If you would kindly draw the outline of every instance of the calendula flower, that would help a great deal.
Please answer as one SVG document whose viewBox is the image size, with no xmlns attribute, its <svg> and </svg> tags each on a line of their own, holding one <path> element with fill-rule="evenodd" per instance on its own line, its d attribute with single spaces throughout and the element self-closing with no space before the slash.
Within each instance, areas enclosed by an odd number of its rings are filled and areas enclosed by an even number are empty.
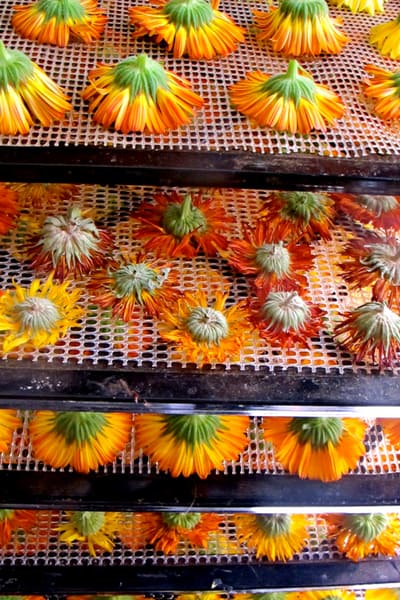
<svg viewBox="0 0 400 600">
<path fill-rule="evenodd" d="M 342 589 L 329 589 L 325 590 L 304 591 L 297 594 L 298 600 L 356 600 L 356 596 L 354 592 L 348 590 Z"/>
<path fill-rule="evenodd" d="M 328 194 L 307 192 L 273 192 L 266 199 L 259 216 L 267 220 L 268 227 L 276 238 L 298 241 L 302 240 L 309 242 L 315 239 L 319 236 L 326 241 L 331 239 L 331 231 L 333 227 L 333 219 L 335 215 L 334 202 Z"/>
<path fill-rule="evenodd" d="M 256 297 L 250 300 L 249 305 L 251 312 L 251 319 L 260 336 L 269 342 L 279 343 L 280 347 L 289 347 L 297 343 L 307 347 L 309 343 L 309 338 L 318 337 L 323 325 L 323 318 L 326 312 L 315 304 L 306 301 L 295 291 L 271 291 L 266 294 L 258 292 Z"/>
<path fill-rule="evenodd" d="M 286 131 L 293 133 L 307 134 L 314 130 L 326 131 L 328 125 L 333 125 L 335 120 L 341 117 L 345 111 L 341 99 L 328 86 L 316 83 L 308 72 L 300 66 L 296 60 L 290 60 L 286 73 L 271 76 L 258 71 L 248 73 L 246 78 L 230 86 L 230 99 L 232 104 L 237 110 L 251 119 L 256 126 L 267 126 L 280 131 Z"/>
<path fill-rule="evenodd" d="M 28 288 L 15 283 L 13 289 L 4 290 L 0 297 L 0 331 L 5 332 L 2 350 L 6 353 L 15 348 L 30 343 L 36 348 L 41 348 L 55 343 L 66 334 L 68 329 L 79 325 L 79 320 L 83 314 L 83 309 L 75 305 L 81 293 L 78 289 L 69 289 L 69 281 L 59 285 L 53 283 L 53 276 L 51 275 L 43 282 L 35 278 Z"/>
<path fill-rule="evenodd" d="M 33 269 L 46 273 L 53 271 L 55 278 L 62 281 L 69 276 L 74 277 L 80 277 L 104 265 L 112 254 L 114 243 L 110 234 L 104 229 L 98 227 L 92 218 L 87 215 L 86 211 L 75 205 L 69 207 L 66 214 L 50 216 L 45 219 L 40 233 L 33 236 L 27 243 L 27 257 Z"/>
<path fill-rule="evenodd" d="M 335 193 L 330 196 L 336 201 L 338 208 L 356 220 L 364 224 L 370 224 L 377 228 L 381 228 L 387 230 L 400 230 L 400 196 L 368 195 L 362 194 L 358 195 Z"/>
<path fill-rule="evenodd" d="M 370 36 L 369 40 L 371 44 L 377 48 L 381 55 L 386 56 L 392 59 L 400 59 L 400 12 L 397 18 L 383 23 L 380 23 L 372 27 L 370 31 Z"/>
<path fill-rule="evenodd" d="M 400 446 L 400 419 L 392 418 L 385 418 L 383 419 L 377 419 L 376 423 L 380 425 L 385 435 L 389 440 L 391 444 L 397 448 Z"/>
<path fill-rule="evenodd" d="M 339 479 L 351 469 L 355 468 L 360 458 L 365 454 L 366 450 L 363 442 L 365 434 L 366 425 L 362 420 L 355 418 L 346 418 L 320 417 L 300 418 L 275 417 L 263 420 L 264 439 L 274 445 L 276 459 L 292 474 L 296 474 L 300 477 L 325 481 L 333 481 Z"/>
<path fill-rule="evenodd" d="M 16 223 L 15 219 L 19 209 L 17 199 L 17 193 L 2 183 L 0 183 L 0 235 L 4 234 L 14 227 Z"/>
<path fill-rule="evenodd" d="M 146 259 L 141 255 L 122 256 L 119 260 L 115 260 L 104 269 L 93 274 L 87 286 L 97 304 L 104 308 L 112 308 L 112 315 L 127 321 L 131 320 L 136 308 L 143 307 L 149 316 L 159 316 L 165 308 L 175 302 L 179 296 L 178 281 L 177 275 L 170 266 L 157 260 Z"/>
<path fill-rule="evenodd" d="M 159 332 L 161 337 L 174 345 L 185 357 L 188 362 L 194 362 L 200 364 L 239 360 L 241 349 L 252 340 L 248 320 L 249 315 L 244 300 L 225 308 L 228 295 L 216 290 L 212 305 L 210 306 L 205 293 L 200 290 L 194 293 L 186 292 L 175 305 L 165 309 L 163 316 L 163 320 L 159 322 Z"/>
<path fill-rule="evenodd" d="M 150 544 L 154 547 L 156 551 L 166 554 L 172 554 L 176 553 L 180 542 L 185 542 L 195 549 L 206 548 L 208 543 L 209 534 L 218 529 L 221 517 L 216 514 L 192 512 L 168 512 L 154 513 L 150 512 L 148 513 L 142 513 L 134 516 L 134 527 L 129 527 L 129 523 L 125 532 L 120 532 L 121 539 L 124 544 L 131 546 L 131 537 L 135 535 L 135 528 L 140 526 L 140 531 L 145 544 Z"/>
<path fill-rule="evenodd" d="M 119 513 L 109 512 L 71 511 L 73 512 L 67 512 L 65 522 L 56 529 L 59 531 L 59 541 L 64 542 L 70 545 L 77 542 L 88 548 L 89 552 L 92 556 L 96 556 L 99 551 L 112 552 L 119 525 Z"/>
<path fill-rule="evenodd" d="M 30 423 L 29 430 L 33 452 L 36 459 L 56 468 L 73 467 L 76 471 L 87 473 L 91 470 L 113 461 L 120 452 L 124 449 L 131 437 L 132 417 L 129 413 L 64 412 L 44 411 L 35 411 Z"/>
<path fill-rule="evenodd" d="M 374 301 L 363 304 L 346 313 L 343 320 L 334 327 L 334 335 L 336 340 L 350 352 L 354 354 L 356 362 L 362 361 L 367 355 L 371 355 L 373 362 L 377 354 L 379 367 L 390 365 L 397 359 L 397 353 L 400 348 L 400 316 L 394 312 L 383 302 Z"/>
<path fill-rule="evenodd" d="M 27 134 L 36 119 L 45 127 L 50 126 L 53 120 L 61 120 L 72 107 L 60 86 L 50 79 L 43 70 L 21 51 L 14 49 L 7 49 L 0 39 L 0 133 L 6 135 Z"/>
<path fill-rule="evenodd" d="M 34 526 L 36 519 L 37 511 L 33 510 L 0 509 L 0 546 L 5 546 L 15 537 L 21 536 L 22 532 L 29 530 Z"/>
<path fill-rule="evenodd" d="M 175 600 L 225 600 L 224 594 L 211 592 L 196 592 L 198 593 L 178 594 L 175 598 Z M 238 596 L 235 594 L 235 598 Z"/>
<path fill-rule="evenodd" d="M 384 11 L 384 0 L 330 0 L 333 4 L 340 8 L 345 7 L 349 9 L 354 13 L 363 12 L 373 15 L 376 13 L 380 13 Z"/>
<path fill-rule="evenodd" d="M 364 595 L 365 600 L 400 600 L 400 587 L 395 588 L 389 588 L 367 589 L 365 590 Z"/>
<path fill-rule="evenodd" d="M 163 133 L 189 123 L 194 115 L 194 109 L 203 107 L 203 99 L 192 90 L 189 82 L 173 73 L 164 69 L 162 65 L 143 53 L 135 57 L 129 57 L 113 66 L 101 64 L 89 73 L 90 83 L 83 92 L 82 97 L 89 102 L 89 110 L 93 115 L 93 120 L 107 128 L 111 127 L 125 134 L 130 132 Z"/>
<path fill-rule="evenodd" d="M 281 52 L 285 55 L 298 56 L 310 55 L 315 56 L 325 53 L 330 54 L 338 54 L 349 40 L 340 30 L 341 20 L 330 17 L 328 5 L 325 0 L 281 0 L 278 8 L 270 7 L 268 14 L 254 9 L 255 22 L 258 31 L 256 36 L 258 40 L 271 42 L 274 52 Z"/>
<path fill-rule="evenodd" d="M 95 0 L 38 0 L 26 5 L 18 5 L 13 7 L 14 13 L 12 17 L 12 24 L 15 30 L 22 36 L 28 39 L 63 47 L 67 46 L 70 40 L 82 42 L 88 44 L 99 38 L 104 30 L 107 20 L 105 13 L 99 8 Z"/>
<path fill-rule="evenodd" d="M 174 58 L 179 58 L 185 55 L 193 59 L 204 59 L 209 60 L 218 56 L 226 56 L 235 50 L 238 44 L 244 41 L 244 30 L 235 24 L 231 17 L 220 11 L 206 0 L 154 0 L 158 7 L 144 6 L 136 6 L 129 9 L 130 22 L 135 26 L 134 37 L 150 36 L 154 37 L 157 43 L 166 42 L 168 51 L 173 51 Z"/>
<path fill-rule="evenodd" d="M 228 241 L 225 235 L 230 229 L 232 218 L 228 216 L 217 195 L 213 194 L 205 198 L 202 193 L 190 192 L 181 195 L 175 190 L 169 193 L 154 194 L 153 203 L 143 203 L 131 217 L 140 224 L 135 236 L 140 240 L 144 240 L 144 249 L 157 255 L 175 258 L 181 256 L 193 259 L 200 251 L 209 256 L 215 256 L 218 250 L 227 249 Z"/>
<path fill-rule="evenodd" d="M 364 81 L 364 92 L 366 96 L 373 99 L 374 103 L 374 109 L 376 113 L 381 119 L 390 121 L 395 120 L 400 118 L 400 71 L 390 71 L 368 63 L 364 68 L 371 77 L 371 80 Z"/>
<path fill-rule="evenodd" d="M 175 415 L 153 414 L 141 414 L 136 416 L 135 423 L 135 442 L 153 461 L 158 462 L 160 469 L 169 470 L 173 478 L 182 475 L 186 477 L 195 473 L 201 478 L 205 478 L 214 469 L 222 470 L 224 461 L 237 460 L 238 456 L 248 445 L 248 439 L 246 433 L 249 423 L 248 416 L 206 415 Z"/>
<path fill-rule="evenodd" d="M 9 186 L 18 194 L 18 199 L 21 205 L 37 208 L 58 203 L 64 200 L 68 200 L 79 193 L 79 186 L 71 184 L 31 183 L 14 183 Z"/>
<path fill-rule="evenodd" d="M 13 434 L 21 425 L 21 420 L 18 416 L 16 410 L 10 409 L 0 409 L 0 452 L 4 453 L 8 452 L 12 440 Z"/>
<path fill-rule="evenodd" d="M 400 299 L 400 240 L 394 236 L 383 235 L 377 232 L 366 231 L 359 237 L 352 239 L 344 250 L 346 258 L 340 265 L 343 278 L 352 288 L 356 289 L 368 287 L 372 287 L 372 299 L 382 302 L 386 302 L 390 307 L 394 304 L 399 305 Z"/>
<path fill-rule="evenodd" d="M 271 561 L 286 561 L 292 558 L 294 554 L 299 553 L 306 544 L 308 535 L 307 531 L 308 519 L 305 515 L 275 514 L 235 514 L 234 519 L 239 541 L 244 542 L 251 551 L 255 550 L 257 558 L 265 557 Z"/>
<path fill-rule="evenodd" d="M 287 243 L 281 239 L 277 239 L 273 232 L 265 221 L 258 221 L 254 230 L 247 227 L 244 230 L 243 239 L 230 241 L 227 252 L 223 254 L 231 266 L 241 273 L 253 276 L 255 286 L 266 294 L 272 289 L 277 290 L 292 290 L 307 286 L 307 280 L 305 273 L 311 269 L 313 262 L 313 258 L 309 245 L 292 242 Z"/>
<path fill-rule="evenodd" d="M 326 518 L 331 535 L 335 538 L 335 542 L 339 550 L 352 560 L 357 561 L 373 555 L 395 556 L 400 549 L 400 520 L 397 514 L 385 513 L 368 513 L 366 514 L 351 514 L 341 515 L 329 514 Z"/>
</svg>

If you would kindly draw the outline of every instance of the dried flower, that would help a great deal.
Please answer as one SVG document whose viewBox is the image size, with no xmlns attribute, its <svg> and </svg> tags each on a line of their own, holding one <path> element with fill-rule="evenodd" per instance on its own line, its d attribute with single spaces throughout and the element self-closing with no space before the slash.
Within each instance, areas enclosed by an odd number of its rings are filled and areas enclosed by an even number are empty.
<svg viewBox="0 0 400 600">
<path fill-rule="evenodd" d="M 330 195 L 336 202 L 338 209 L 364 224 L 370 224 L 377 228 L 382 228 L 386 230 L 392 229 L 396 231 L 400 229 L 400 196 L 378 195 L 358 195 L 334 193 Z"/>
<path fill-rule="evenodd" d="M 400 59 L 400 12 L 397 18 L 383 23 L 380 23 L 372 27 L 370 31 L 370 43 L 375 46 L 382 56 L 386 56 L 392 59 Z"/>
<path fill-rule="evenodd" d="M 0 235 L 5 234 L 15 226 L 15 218 L 18 213 L 19 209 L 16 192 L 8 187 L 2 183 L 0 183 Z"/>
<path fill-rule="evenodd" d="M 9 185 L 18 195 L 19 202 L 23 206 L 27 206 L 37 208 L 45 207 L 49 205 L 49 207 L 59 203 L 61 201 L 70 199 L 79 193 L 79 186 L 72 184 L 31 183 L 14 183 Z"/>
<path fill-rule="evenodd" d="M 57 528 L 60 533 L 59 540 L 68 544 L 72 544 L 78 542 L 88 549 L 91 556 L 97 556 L 97 550 L 111 552 L 113 549 L 118 529 L 119 513 L 92 511 L 75 511 L 71 512 L 67 512 L 65 522 Z"/>
<path fill-rule="evenodd" d="M 391 121 L 400 118 L 400 71 L 390 71 L 368 63 L 364 68 L 372 77 L 371 81 L 368 80 L 364 82 L 364 92 L 366 96 L 372 98 L 375 103 L 374 109 L 376 113 L 381 119 Z"/>
</svg>

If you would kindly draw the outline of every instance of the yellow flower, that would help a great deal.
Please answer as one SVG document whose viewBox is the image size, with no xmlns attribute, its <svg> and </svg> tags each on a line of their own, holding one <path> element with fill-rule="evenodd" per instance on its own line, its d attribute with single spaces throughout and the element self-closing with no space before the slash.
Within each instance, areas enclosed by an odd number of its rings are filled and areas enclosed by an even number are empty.
<svg viewBox="0 0 400 600">
<path fill-rule="evenodd" d="M 2 41 L 0 39 L 0 133 L 6 135 L 27 134 L 36 119 L 45 127 L 50 126 L 53 121 L 62 119 L 67 111 L 71 110 L 72 106 L 60 86 L 51 80 L 40 67 L 33 62 L 21 51 L 13 49 L 6 49 Z"/>
<path fill-rule="evenodd" d="M 21 205 L 30 207 L 39 208 L 48 205 L 54 206 L 53 205 L 63 200 L 68 200 L 79 193 L 79 186 L 71 184 L 31 183 L 15 183 L 10 184 L 10 188 L 18 194 L 18 198 Z"/>
<path fill-rule="evenodd" d="M 21 419 L 17 415 L 17 411 L 12 409 L 0 409 L 0 452 L 4 453 L 8 452 L 12 440 L 13 434 L 21 425 Z"/>
<path fill-rule="evenodd" d="M 299 65 L 296 60 L 290 60 L 286 73 L 271 76 L 258 71 L 248 73 L 246 78 L 230 86 L 230 97 L 232 105 L 240 112 L 247 116 L 258 126 L 267 126 L 279 131 L 306 134 L 314 130 L 326 131 L 328 125 L 333 125 L 334 121 L 342 116 L 344 112 L 344 107 L 340 98 L 325 85 L 315 83 L 311 75 Z"/>
<path fill-rule="evenodd" d="M 194 113 L 194 108 L 201 108 L 204 100 L 192 90 L 188 81 L 163 68 L 161 64 L 144 54 L 134 57 L 129 57 L 114 66 L 102 64 L 89 73 L 90 84 L 83 92 L 82 97 L 89 102 L 89 110 L 93 115 L 93 120 L 107 128 L 111 127 L 126 134 L 130 132 L 163 133 L 168 130 L 190 123 Z"/>
<path fill-rule="evenodd" d="M 69 328 L 78 326 L 78 322 L 84 312 L 76 303 L 81 293 L 78 289 L 69 290 L 69 281 L 59 285 L 53 283 L 53 276 L 51 275 L 43 283 L 36 278 L 27 289 L 18 284 L 14 283 L 14 289 L 7 289 L 0 294 L 0 331 L 7 332 L 3 341 L 3 352 L 7 353 L 14 348 L 30 343 L 36 348 L 41 348 L 51 344 L 55 344 L 60 338 L 64 336 Z"/>
<path fill-rule="evenodd" d="M 364 422 L 358 419 L 322 418 L 302 418 L 273 417 L 264 420 L 263 428 L 265 441 L 273 443 L 276 459 L 292 474 L 298 474 L 300 478 L 307 478 L 328 481 L 338 480 L 351 469 L 355 468 L 360 458 L 365 454 L 366 450 L 363 442 L 366 426 Z"/>
<path fill-rule="evenodd" d="M 370 43 L 375 46 L 382 55 L 390 57 L 392 59 L 400 59 L 400 13 L 397 18 L 383 23 L 378 24 L 372 27 L 370 31 Z"/>
<path fill-rule="evenodd" d="M 329 589 L 325 590 L 320 590 L 300 592 L 298 594 L 298 600 L 356 600 L 356 596 L 354 592 L 346 590 L 340 589 Z"/>
<path fill-rule="evenodd" d="M 141 37 L 146 35 L 154 37 L 157 43 L 166 42 L 168 51 L 173 50 L 174 58 L 179 58 L 186 54 L 193 59 L 212 59 L 219 55 L 224 57 L 236 49 L 237 44 L 244 41 L 244 30 L 236 25 L 230 17 L 216 9 L 206 0 L 154 0 L 159 7 L 137 6 L 129 9 L 130 22 L 136 27 L 133 37 Z"/>
<path fill-rule="evenodd" d="M 376 13 L 382 13 L 384 10 L 384 0 L 330 0 L 333 4 L 340 8 L 345 7 L 349 9 L 354 13 L 361 12 L 365 12 L 373 16 Z"/>
<path fill-rule="evenodd" d="M 57 468 L 71 466 L 77 471 L 84 473 L 113 461 L 116 457 L 125 447 L 130 439 L 132 424 L 132 416 L 127 413 L 64 412 L 42 411 L 35 411 L 29 426 L 29 431 L 34 455 L 36 459 Z"/>
<path fill-rule="evenodd" d="M 99 9 L 95 0 L 37 0 L 27 5 L 18 5 L 13 7 L 14 13 L 12 19 L 12 24 L 16 31 L 25 38 L 43 43 L 47 43 L 64 47 L 68 45 L 70 38 L 74 41 L 81 41 L 87 44 L 99 38 L 103 31 L 107 20 L 105 13 Z"/>
<path fill-rule="evenodd" d="M 305 515 L 274 514 L 235 514 L 234 519 L 237 531 L 237 535 L 240 542 L 245 543 L 250 550 L 255 550 L 257 558 L 265 557 L 271 561 L 286 561 L 292 558 L 294 554 L 299 553 L 306 544 L 308 535 L 307 531 L 308 519 Z"/>
<path fill-rule="evenodd" d="M 309 55 L 316 56 L 323 53 L 338 54 L 349 39 L 339 30 L 340 20 L 329 17 L 329 9 L 325 0 L 281 0 L 278 8 L 271 7 L 268 13 L 256 10 L 253 12 L 257 29 L 257 39 L 262 41 L 266 40 L 271 41 L 272 49 L 276 52 L 281 52 L 287 56 L 300 56 Z"/>
<path fill-rule="evenodd" d="M 365 590 L 364 594 L 365 600 L 400 600 L 400 587 L 392 588 L 369 589 Z"/>
<path fill-rule="evenodd" d="M 73 511 L 75 512 L 67 512 L 65 522 L 56 529 L 60 532 L 59 540 L 68 544 L 72 544 L 77 541 L 82 544 L 84 548 L 88 548 L 89 552 L 92 556 L 96 556 L 98 549 L 108 552 L 112 552 L 119 525 L 120 516 L 119 513 L 107 512 Z"/>
<path fill-rule="evenodd" d="M 246 433 L 249 423 L 248 416 L 200 415 L 181 415 L 141 414 L 136 416 L 135 423 L 135 442 L 152 460 L 158 462 L 160 469 L 170 471 L 173 478 L 182 475 L 186 477 L 194 473 L 198 474 L 200 478 L 206 478 L 212 469 L 222 470 L 224 461 L 237 460 L 238 456 L 248 445 L 248 439 Z"/>
<path fill-rule="evenodd" d="M 374 110 L 379 117 L 384 120 L 395 120 L 400 118 L 400 71 L 392 72 L 368 63 L 364 68 L 371 77 L 371 81 L 368 80 L 364 82 L 364 92 L 366 96 L 372 98 L 375 103 Z"/>
</svg>

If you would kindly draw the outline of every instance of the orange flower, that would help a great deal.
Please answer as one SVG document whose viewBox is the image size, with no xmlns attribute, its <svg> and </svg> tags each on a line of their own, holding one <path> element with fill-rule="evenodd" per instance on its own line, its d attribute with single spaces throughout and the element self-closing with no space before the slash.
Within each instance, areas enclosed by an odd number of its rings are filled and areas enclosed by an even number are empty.
<svg viewBox="0 0 400 600">
<path fill-rule="evenodd" d="M 376 423 L 381 426 L 384 434 L 389 439 L 391 444 L 397 448 L 400 448 L 400 419 L 392 418 L 384 418 L 382 419 L 377 419 Z"/>
<path fill-rule="evenodd" d="M 366 96 L 373 99 L 375 103 L 374 109 L 376 113 L 381 119 L 390 121 L 395 120 L 400 118 L 400 71 L 393 72 L 368 63 L 364 68 L 371 76 L 371 80 L 364 81 L 364 92 Z"/>
<path fill-rule="evenodd" d="M 20 533 L 30 529 L 34 526 L 36 519 L 37 511 L 31 510 L 23 510 L 1 509 L 0 512 L 0 546 L 5 546 L 12 540 L 13 536 L 17 537 L 22 534 Z"/>
<path fill-rule="evenodd" d="M 37 208 L 44 206 L 56 204 L 63 200 L 68 200 L 79 193 L 79 186 L 72 184 L 30 183 L 14 183 L 9 186 L 18 194 L 18 198 L 21 205 Z"/>
<path fill-rule="evenodd" d="M 93 0 L 48 0 L 37 0 L 27 5 L 19 5 L 12 7 L 15 12 L 12 18 L 12 24 L 16 31 L 25 38 L 43 43 L 47 43 L 64 47 L 68 45 L 70 38 L 88 44 L 99 38 L 103 31 L 107 20 L 105 13 L 97 7 L 97 2 Z"/>
<path fill-rule="evenodd" d="M 190 83 L 171 72 L 164 69 L 162 65 L 144 54 L 135 57 L 129 57 L 113 66 L 101 64 L 89 73 L 90 83 L 82 94 L 83 98 L 89 101 L 89 110 L 93 115 L 93 120 L 107 128 L 111 127 L 125 134 L 132 132 L 161 133 L 189 123 L 194 115 L 194 108 L 201 108 L 204 100 L 191 89 Z"/>
<path fill-rule="evenodd" d="M 299 65 L 296 60 L 290 60 L 286 73 L 272 76 L 258 71 L 248 73 L 246 78 L 230 86 L 230 99 L 233 106 L 239 111 L 251 119 L 256 126 L 267 126 L 280 131 L 286 131 L 293 133 L 307 134 L 314 130 L 326 131 L 328 125 L 333 125 L 335 120 L 341 117 L 344 112 L 344 107 L 340 98 L 325 85 L 315 83 L 311 75 Z"/>
<path fill-rule="evenodd" d="M 376 228 L 382 228 L 386 230 L 392 229 L 396 231 L 400 229 L 400 196 L 378 195 L 357 195 L 336 193 L 332 193 L 331 197 L 336 201 L 337 209 L 342 211 L 361 223 L 373 225 Z"/>
<path fill-rule="evenodd" d="M 209 256 L 214 256 L 219 250 L 227 248 L 228 242 L 224 234 L 229 231 L 232 218 L 226 215 L 225 209 L 219 201 L 217 194 L 211 194 L 208 198 L 204 198 L 202 193 L 187 193 L 183 196 L 174 190 L 170 193 L 160 193 L 154 195 L 154 203 L 143 203 L 131 217 L 134 221 L 139 221 L 140 225 L 136 233 L 137 239 L 144 240 L 144 249 L 157 255 L 175 258 L 181 256 L 193 259 L 200 251 Z"/>
<path fill-rule="evenodd" d="M 133 37 L 141 37 L 146 35 L 154 37 L 157 43 L 166 42 L 168 51 L 173 50 L 174 58 L 179 58 L 186 54 L 193 59 L 212 59 L 219 55 L 224 57 L 236 49 L 237 44 L 244 41 L 244 30 L 236 25 L 230 17 L 218 10 L 206 0 L 154 0 L 158 7 L 136 6 L 129 9 L 130 22 L 136 27 Z"/>
<path fill-rule="evenodd" d="M 12 409 L 0 409 L 0 453 L 7 453 L 9 450 L 13 435 L 14 431 L 16 431 L 21 425 L 21 419 L 17 415 L 17 411 Z"/>
<path fill-rule="evenodd" d="M 17 193 L 2 183 L 0 183 L 0 235 L 6 233 L 15 226 L 15 218 L 17 214 L 19 209 L 17 201 Z"/>
</svg>

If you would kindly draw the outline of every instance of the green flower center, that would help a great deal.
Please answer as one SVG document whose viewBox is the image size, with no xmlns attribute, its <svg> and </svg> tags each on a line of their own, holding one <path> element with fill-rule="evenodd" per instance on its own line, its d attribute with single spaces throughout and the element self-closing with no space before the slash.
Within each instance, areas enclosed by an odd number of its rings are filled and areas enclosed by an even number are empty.
<svg viewBox="0 0 400 600">
<path fill-rule="evenodd" d="M 300 20 L 302 21 L 315 19 L 315 17 L 326 17 L 329 13 L 329 9 L 325 0 L 281 0 L 279 8 L 279 12 L 286 16 L 290 16 L 294 22 L 294 20 Z"/>
<path fill-rule="evenodd" d="M 188 30 L 191 28 L 198 29 L 212 22 L 214 17 L 213 10 L 210 4 L 207 0 L 171 0 L 163 7 L 163 12 L 169 16 L 171 22 L 175 24 L 178 28 L 180 26 Z"/>
<path fill-rule="evenodd" d="M 354 319 L 354 323 L 359 335 L 363 337 L 363 342 L 370 340 L 374 342 L 374 346 L 381 345 L 386 353 L 394 341 L 400 343 L 400 317 L 389 308 L 386 304 L 379 302 L 369 302 L 353 310 Z"/>
<path fill-rule="evenodd" d="M 277 275 L 277 277 L 281 278 L 290 271 L 290 254 L 286 247 L 284 247 L 283 242 L 280 242 L 275 244 L 264 244 L 256 249 L 255 262 L 258 267 L 265 273 L 272 273 Z"/>
<path fill-rule="evenodd" d="M 222 340 L 228 336 L 229 328 L 226 318 L 223 313 L 212 308 L 199 306 L 191 310 L 189 315 L 186 319 L 184 324 L 186 329 L 194 340 L 199 343 L 219 345 Z"/>
<path fill-rule="evenodd" d="M 15 510 L 13 509 L 1 509 L 0 512 L 0 521 L 13 518 Z"/>
<path fill-rule="evenodd" d="M 113 69 L 114 82 L 116 86 L 122 89 L 128 88 L 130 93 L 130 102 L 132 102 L 136 96 L 144 94 L 148 100 L 150 97 L 153 101 L 157 101 L 157 90 L 160 88 L 169 89 L 167 74 L 161 64 L 143 53 L 135 57 L 129 57 L 117 64 Z"/>
<path fill-rule="evenodd" d="M 388 212 L 400 208 L 399 204 L 397 200 L 394 196 L 372 195 L 360 195 L 356 197 L 356 202 L 366 209 L 370 211 L 375 215 L 379 217 L 383 214 Z"/>
<path fill-rule="evenodd" d="M 262 318 L 269 322 L 269 328 L 279 327 L 283 332 L 287 332 L 291 330 L 299 331 L 311 316 L 310 310 L 304 300 L 296 292 L 288 291 L 270 292 L 261 307 L 261 314 Z"/>
<path fill-rule="evenodd" d="M 204 444 L 210 447 L 217 437 L 217 432 L 223 427 L 219 417 L 215 415 L 165 415 L 165 434 L 170 435 L 178 440 L 183 441 L 189 446 L 193 448 Z"/>
<path fill-rule="evenodd" d="M 295 434 L 300 444 L 310 443 L 313 449 L 319 449 L 324 448 L 330 441 L 335 447 L 339 444 L 343 431 L 343 424 L 340 418 L 325 418 L 321 417 L 307 418 L 296 417 L 291 420 L 289 430 Z"/>
<path fill-rule="evenodd" d="M 272 514 L 270 515 L 256 515 L 255 519 L 258 527 L 261 530 L 270 537 L 276 537 L 288 534 L 290 527 L 291 523 L 291 519 L 290 515 L 284 514 Z"/>
<path fill-rule="evenodd" d="M 300 74 L 299 70 L 305 73 L 307 72 L 300 67 L 298 62 L 293 59 L 289 61 L 287 72 L 270 77 L 266 82 L 261 85 L 260 91 L 269 95 L 276 95 L 286 101 L 290 100 L 294 102 L 297 108 L 301 99 L 306 99 L 315 104 L 316 85 L 312 78 L 308 76 Z"/>
<path fill-rule="evenodd" d="M 133 296 L 137 299 L 139 303 L 143 303 L 143 292 L 147 292 L 152 295 L 161 287 L 168 277 L 170 270 L 169 268 L 163 269 L 159 272 L 143 263 L 125 265 L 111 274 L 114 281 L 114 289 L 115 295 L 119 298 L 124 298 L 129 296 Z"/>
<path fill-rule="evenodd" d="M 190 193 L 186 195 L 182 203 L 173 203 L 168 205 L 163 215 L 162 222 L 162 226 L 166 232 L 180 239 L 186 235 L 196 231 L 203 233 L 207 230 L 207 221 L 202 211 L 193 205 Z"/>
<path fill-rule="evenodd" d="M 201 518 L 201 514 L 195 512 L 187 513 L 183 513 L 164 512 L 162 515 L 162 519 L 168 527 L 180 527 L 189 530 L 193 529 L 200 522 Z"/>
<path fill-rule="evenodd" d="M 400 285 L 400 246 L 383 243 L 381 244 L 374 244 L 366 245 L 366 248 L 369 249 L 369 254 L 363 258 L 360 259 L 360 263 L 368 268 L 369 271 L 377 271 L 380 273 L 380 277 L 388 280 L 395 286 Z"/>
<path fill-rule="evenodd" d="M 39 0 L 36 7 L 37 12 L 45 14 L 45 22 L 55 18 L 57 24 L 71 22 L 80 22 L 86 16 L 86 12 L 80 0 Z"/>
<path fill-rule="evenodd" d="M 105 512 L 77 511 L 72 514 L 71 518 L 71 522 L 79 534 L 85 536 L 93 535 L 99 532 L 103 526 L 105 522 Z"/>
<path fill-rule="evenodd" d="M 26 297 L 25 300 L 14 305 L 13 310 L 15 320 L 20 324 L 20 331 L 31 331 L 33 334 L 44 331 L 47 333 L 55 328 L 62 317 L 57 307 L 52 301 L 47 298 L 39 297 Z"/>
<path fill-rule="evenodd" d="M 59 412 L 55 415 L 54 422 L 54 431 L 63 437 L 67 445 L 76 444 L 80 445 L 95 439 L 105 426 L 107 422 L 105 415 L 101 413 L 89 412 Z"/>
<path fill-rule="evenodd" d="M 22 84 L 23 84 L 33 76 L 34 70 L 34 65 L 30 59 L 25 54 L 18 50 L 14 49 L 6 49 L 3 42 L 0 39 L 0 89 L 6 90 L 10 86 L 17 89 Z"/>
<path fill-rule="evenodd" d="M 349 529 L 365 542 L 370 542 L 377 538 L 385 529 L 387 526 L 389 521 L 387 515 L 380 513 L 345 515 L 345 526 Z"/>
<path fill-rule="evenodd" d="M 327 203 L 326 198 L 320 194 L 308 192 L 281 192 L 279 195 L 283 205 L 280 211 L 282 217 L 288 220 L 301 220 L 305 225 L 309 224 L 311 220 L 320 220 L 325 217 L 326 213 Z"/>
</svg>

